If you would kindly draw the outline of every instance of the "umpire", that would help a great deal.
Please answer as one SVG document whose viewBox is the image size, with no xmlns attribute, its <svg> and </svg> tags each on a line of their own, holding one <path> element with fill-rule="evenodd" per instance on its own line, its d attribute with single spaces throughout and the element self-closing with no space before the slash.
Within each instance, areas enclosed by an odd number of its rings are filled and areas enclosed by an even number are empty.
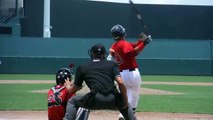
<svg viewBox="0 0 213 120">
<path fill-rule="evenodd" d="M 126 93 L 126 88 L 119 72 L 118 66 L 116 62 L 110 61 L 105 60 L 106 55 L 106 51 L 105 47 L 101 44 L 96 44 L 89 49 L 89 54 L 91 58 L 91 60 L 77 67 L 74 84 L 70 84 L 72 83 L 66 80 L 65 85 L 68 91 L 72 94 L 76 92 L 82 88 L 82 84 L 84 80 L 90 90 L 90 92 L 83 96 L 76 96 L 71 98 L 68 102 L 65 116 L 63 120 L 75 120 L 76 114 L 79 107 L 82 107 L 93 110 L 105 109 L 114 110 L 118 109 L 123 116 L 124 116 L 125 120 L 136 120 L 136 118 L 133 111 L 128 103 L 128 99 Z M 119 90 L 116 89 L 116 86 L 114 81 L 116 81 L 118 85 Z"/>
</svg>

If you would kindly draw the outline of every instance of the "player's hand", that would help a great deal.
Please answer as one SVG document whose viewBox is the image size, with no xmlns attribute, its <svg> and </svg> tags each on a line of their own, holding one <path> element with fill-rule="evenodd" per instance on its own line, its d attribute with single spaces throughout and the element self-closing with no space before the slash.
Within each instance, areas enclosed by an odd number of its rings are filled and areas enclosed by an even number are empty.
<svg viewBox="0 0 213 120">
<path fill-rule="evenodd" d="M 145 41 L 143 40 L 147 39 L 148 36 L 144 33 L 142 32 L 139 36 L 140 40 Z"/>
<path fill-rule="evenodd" d="M 139 36 L 140 40 L 144 42 L 145 45 L 150 43 L 150 41 L 152 41 L 151 35 L 148 35 L 148 37 L 145 33 L 141 33 Z"/>
<path fill-rule="evenodd" d="M 67 78 L 66 77 L 64 85 L 68 90 L 73 84 L 73 82 L 69 80 L 71 79 Z"/>
</svg>

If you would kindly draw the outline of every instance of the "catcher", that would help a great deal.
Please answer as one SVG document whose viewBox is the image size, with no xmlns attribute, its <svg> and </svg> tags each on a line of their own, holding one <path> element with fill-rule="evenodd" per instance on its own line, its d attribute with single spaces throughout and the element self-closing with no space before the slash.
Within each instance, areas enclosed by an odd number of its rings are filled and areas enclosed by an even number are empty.
<svg viewBox="0 0 213 120">
<path fill-rule="evenodd" d="M 48 102 L 48 120 L 62 120 L 64 116 L 66 111 L 66 107 L 68 99 L 76 95 L 74 94 L 69 94 L 64 85 L 66 78 L 69 81 L 71 81 L 72 74 L 70 70 L 71 69 L 64 68 L 62 68 L 58 70 L 56 74 L 56 85 L 51 88 L 48 92 L 48 98 L 47 96 Z M 83 120 L 87 119 L 87 118 L 89 114 L 89 110 L 88 110 L 81 108 L 80 108 L 77 117 L 76 115 L 76 120 Z"/>
</svg>

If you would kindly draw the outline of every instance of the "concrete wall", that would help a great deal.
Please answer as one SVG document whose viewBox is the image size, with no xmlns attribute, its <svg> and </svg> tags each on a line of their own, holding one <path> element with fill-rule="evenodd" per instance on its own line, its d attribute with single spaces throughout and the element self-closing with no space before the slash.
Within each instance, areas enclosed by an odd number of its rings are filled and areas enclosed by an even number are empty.
<svg viewBox="0 0 213 120">
<path fill-rule="evenodd" d="M 144 30 L 141 24 L 137 18 L 134 10 L 130 4 L 124 4 L 110 3 L 98 2 L 83 0 L 51 0 L 51 25 L 53 29 L 51 33 L 53 37 L 63 37 L 94 38 L 110 38 L 110 30 L 113 25 L 118 24 L 122 24 L 126 29 L 127 33 L 129 37 L 135 37 L 139 34 Z M 170 5 L 149 5 L 141 4 L 136 6 L 142 15 L 144 21 L 150 33 L 152 34 L 153 38 L 162 39 L 205 39 L 203 40 L 213 39 L 213 6 L 192 6 Z M 31 36 L 42 37 L 43 26 L 43 0 L 25 0 L 24 4 L 25 6 L 25 18 L 21 18 L 22 32 L 22 36 Z"/>
</svg>

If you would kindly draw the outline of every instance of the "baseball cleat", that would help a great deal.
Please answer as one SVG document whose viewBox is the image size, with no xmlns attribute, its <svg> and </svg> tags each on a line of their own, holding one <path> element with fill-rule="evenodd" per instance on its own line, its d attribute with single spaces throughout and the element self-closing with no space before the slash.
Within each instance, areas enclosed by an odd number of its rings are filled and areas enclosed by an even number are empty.
<svg viewBox="0 0 213 120">
<path fill-rule="evenodd" d="M 118 117 L 120 118 L 117 120 L 126 120 L 122 117 Z"/>
</svg>

